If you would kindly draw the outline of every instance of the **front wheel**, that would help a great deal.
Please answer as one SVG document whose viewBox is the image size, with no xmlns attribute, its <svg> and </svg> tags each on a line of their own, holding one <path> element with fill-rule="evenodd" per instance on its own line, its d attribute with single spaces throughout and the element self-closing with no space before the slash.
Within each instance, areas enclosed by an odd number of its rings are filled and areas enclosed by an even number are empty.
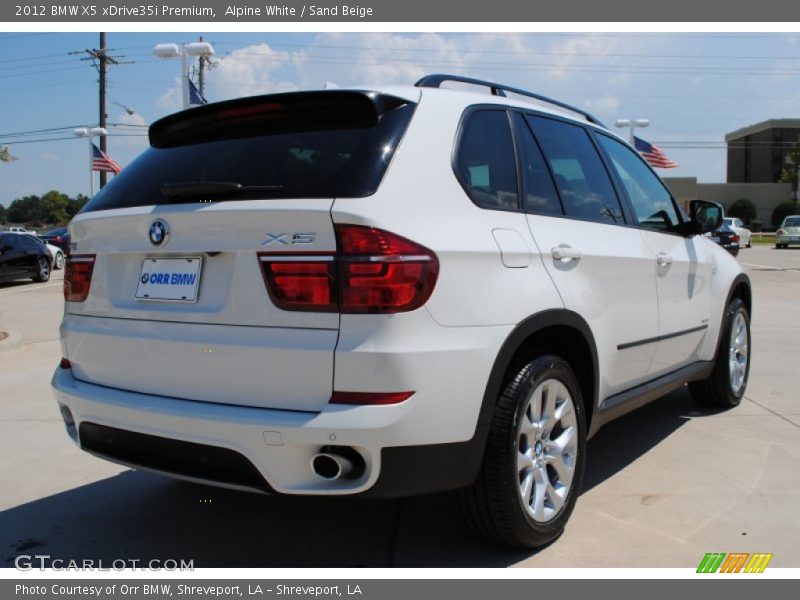
<svg viewBox="0 0 800 600">
<path fill-rule="evenodd" d="M 481 472 L 475 484 L 454 494 L 460 515 L 468 528 L 483 539 L 515 548 L 536 548 L 550 543 L 562 533 L 574 507 L 581 485 L 585 463 L 586 429 L 584 406 L 579 384 L 569 364 L 559 357 L 548 355 L 539 357 L 518 369 L 498 398 L 493 415 Z"/>
<path fill-rule="evenodd" d="M 36 282 L 44 283 L 48 281 L 50 277 L 51 268 L 50 261 L 44 257 L 40 257 L 37 266 L 36 272 L 32 279 Z"/>
<path fill-rule="evenodd" d="M 744 395 L 749 374 L 750 362 L 750 327 L 749 314 L 745 304 L 740 298 L 734 298 L 727 307 L 715 363 L 712 373 L 707 379 L 689 383 L 689 391 L 694 400 L 703 405 L 730 408 L 738 405 Z"/>
</svg>

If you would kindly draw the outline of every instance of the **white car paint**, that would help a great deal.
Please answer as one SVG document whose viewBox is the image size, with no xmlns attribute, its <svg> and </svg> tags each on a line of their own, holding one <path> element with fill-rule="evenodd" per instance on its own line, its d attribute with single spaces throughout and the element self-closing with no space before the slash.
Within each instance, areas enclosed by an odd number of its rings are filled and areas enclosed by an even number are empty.
<svg viewBox="0 0 800 600">
<path fill-rule="evenodd" d="M 390 448 L 464 442 L 472 439 L 494 363 L 510 334 L 527 319 L 551 311 L 571 310 L 588 323 L 598 351 L 599 378 L 595 409 L 611 396 L 693 361 L 713 359 L 728 291 L 742 267 L 723 250 L 700 236 L 688 238 L 627 226 L 480 208 L 471 202 L 450 167 L 463 113 L 474 104 L 539 111 L 595 130 L 600 128 L 577 117 L 520 100 L 457 90 L 378 86 L 372 89 L 419 102 L 416 111 L 376 193 L 364 198 L 281 199 L 133 207 L 80 213 L 71 223 L 72 239 L 82 254 L 97 254 L 90 291 L 85 302 L 66 302 L 61 331 L 63 354 L 72 368 L 57 368 L 52 381 L 57 403 L 69 409 L 74 420 L 234 450 L 248 459 L 274 490 L 291 494 L 342 495 L 369 490 L 379 478 L 383 453 Z M 422 308 L 395 314 L 345 314 L 281 310 L 266 294 L 256 253 L 264 249 L 265 232 L 316 232 L 313 251 L 330 252 L 337 248 L 334 223 L 379 227 L 433 250 L 440 264 L 434 292 Z M 157 255 L 186 256 L 211 252 L 205 257 L 198 301 L 191 304 L 137 301 L 134 296 L 143 258 Z M 357 479 L 321 480 L 308 466 L 313 455 L 332 442 L 356 448 L 366 461 L 364 474 Z M 328 403 L 333 389 L 353 392 L 414 391 L 406 402 L 384 406 L 348 406 Z M 165 249 L 155 249 L 148 241 L 148 229 L 156 216 L 170 224 L 171 238 Z M 700 327 L 694 334 L 620 351 L 619 345 Z M 569 266 L 557 256 L 564 244 L 581 253 Z M 669 253 L 672 263 L 660 268 L 658 254 Z"/>
<path fill-rule="evenodd" d="M 740 238 L 740 248 L 750 247 L 752 235 L 751 230 L 747 229 L 741 219 L 733 217 L 724 217 L 724 223 L 730 227 Z"/>
</svg>

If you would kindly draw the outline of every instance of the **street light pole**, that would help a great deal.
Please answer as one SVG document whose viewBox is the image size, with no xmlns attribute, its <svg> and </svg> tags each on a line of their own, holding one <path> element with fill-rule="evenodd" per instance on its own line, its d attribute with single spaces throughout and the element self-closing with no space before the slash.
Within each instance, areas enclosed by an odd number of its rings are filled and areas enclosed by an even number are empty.
<svg viewBox="0 0 800 600">
<path fill-rule="evenodd" d="M 643 119 L 616 119 L 615 126 L 620 128 L 627 127 L 629 128 L 629 143 L 635 147 L 635 127 L 645 128 L 648 127 L 650 123 L 648 119 Z"/>
<path fill-rule="evenodd" d="M 188 109 L 191 105 L 190 101 L 189 80 L 189 57 L 197 57 L 208 58 L 215 55 L 215 51 L 212 45 L 207 42 L 193 42 L 180 44 L 170 43 L 156 44 L 153 49 L 153 53 L 156 57 L 164 59 L 181 57 L 181 88 L 183 109 Z"/>
<path fill-rule="evenodd" d="M 102 137 L 107 135 L 107 130 L 102 127 L 94 127 L 90 128 L 76 128 L 73 133 L 77 137 L 84 137 L 88 140 L 89 160 L 89 164 L 90 200 L 94 195 L 94 179 L 93 172 L 94 152 L 93 137 Z"/>
</svg>

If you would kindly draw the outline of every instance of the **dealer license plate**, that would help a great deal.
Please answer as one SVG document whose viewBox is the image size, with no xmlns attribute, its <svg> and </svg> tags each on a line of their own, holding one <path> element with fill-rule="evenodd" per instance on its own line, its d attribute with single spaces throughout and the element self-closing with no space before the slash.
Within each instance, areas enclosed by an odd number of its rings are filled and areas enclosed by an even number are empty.
<svg viewBox="0 0 800 600">
<path fill-rule="evenodd" d="M 139 300 L 172 301 L 177 302 L 196 302 L 198 294 L 202 263 L 202 257 L 182 257 L 178 258 L 148 258 L 144 259 L 140 273 L 135 298 Z"/>
</svg>

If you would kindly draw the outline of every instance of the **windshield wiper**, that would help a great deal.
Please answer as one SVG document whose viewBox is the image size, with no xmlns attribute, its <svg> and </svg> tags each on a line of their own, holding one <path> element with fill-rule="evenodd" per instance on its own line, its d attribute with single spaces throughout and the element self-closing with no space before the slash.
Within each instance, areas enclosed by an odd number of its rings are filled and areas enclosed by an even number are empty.
<svg viewBox="0 0 800 600">
<path fill-rule="evenodd" d="M 162 184 L 160 188 L 161 192 L 166 198 L 179 199 L 194 197 L 215 196 L 229 196 L 252 192 L 275 192 L 282 191 L 284 186 L 280 185 L 244 185 L 237 182 L 215 181 L 211 182 L 178 182 Z"/>
</svg>

